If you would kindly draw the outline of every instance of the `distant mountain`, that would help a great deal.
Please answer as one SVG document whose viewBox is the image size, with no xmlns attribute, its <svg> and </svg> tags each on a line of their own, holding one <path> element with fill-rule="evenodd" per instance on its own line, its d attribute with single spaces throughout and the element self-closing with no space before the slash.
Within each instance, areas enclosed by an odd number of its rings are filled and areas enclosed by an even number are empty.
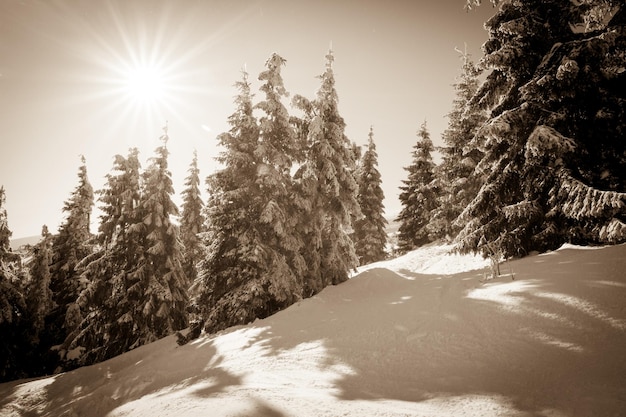
<svg viewBox="0 0 626 417">
<path fill-rule="evenodd" d="M 37 243 L 38 243 L 41 238 L 41 236 L 31 236 L 29 237 L 25 237 L 21 238 L 13 239 L 10 241 L 10 245 L 11 249 L 15 251 L 16 250 L 25 245 L 33 245 Z"/>
</svg>

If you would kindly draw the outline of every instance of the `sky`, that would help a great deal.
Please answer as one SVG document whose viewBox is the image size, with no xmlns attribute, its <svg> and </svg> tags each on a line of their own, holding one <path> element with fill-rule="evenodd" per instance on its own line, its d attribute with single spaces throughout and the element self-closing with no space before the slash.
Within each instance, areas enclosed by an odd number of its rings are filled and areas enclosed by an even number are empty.
<svg viewBox="0 0 626 417">
<path fill-rule="evenodd" d="M 242 69 L 248 72 L 257 101 L 263 99 L 258 76 L 273 51 L 288 60 L 282 72 L 287 92 L 315 98 L 328 49 L 333 48 L 336 88 L 349 139 L 365 146 L 372 125 L 388 216 L 396 216 L 402 207 L 398 197 L 420 126 L 425 120 L 435 145 L 442 145 L 441 138 L 455 93 L 453 85 L 462 65 L 457 50 L 466 48 L 475 61 L 481 57 L 481 46 L 488 38 L 482 24 L 496 11 L 487 4 L 466 13 L 463 0 L 359 0 L 177 0 L 1 0 L 0 7 L 0 183 L 5 189 L 9 226 L 15 238 L 39 235 L 44 224 L 54 233 L 63 220 L 62 206 L 78 184 L 78 168 L 84 155 L 90 182 L 95 189 L 102 189 L 116 154 L 127 155 L 130 147 L 138 147 L 143 168 L 147 167 L 166 125 L 169 137 L 170 164 L 178 203 L 195 149 L 202 180 L 218 168 L 215 158 L 220 152 L 216 136 L 228 130 L 227 118 L 234 110 L 235 82 L 240 81 Z M 97 230 L 97 211 L 91 230 Z"/>
</svg>

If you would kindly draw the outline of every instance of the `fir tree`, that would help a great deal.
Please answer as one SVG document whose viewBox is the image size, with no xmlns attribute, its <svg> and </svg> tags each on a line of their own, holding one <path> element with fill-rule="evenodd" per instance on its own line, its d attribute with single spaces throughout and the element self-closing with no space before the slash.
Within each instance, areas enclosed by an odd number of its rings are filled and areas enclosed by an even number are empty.
<svg viewBox="0 0 626 417">
<path fill-rule="evenodd" d="M 306 159 L 296 175 L 301 202 L 299 210 L 303 215 L 304 224 L 300 225 L 301 234 L 305 237 L 307 251 L 306 258 L 305 296 L 315 294 L 328 285 L 340 283 L 348 279 L 349 271 L 358 265 L 358 260 L 350 234 L 352 230 L 352 219 L 361 216 L 357 199 L 358 186 L 355 179 L 356 159 L 352 145 L 345 135 L 345 122 L 338 111 L 338 101 L 333 70 L 334 55 L 330 50 L 326 57 L 326 70 L 320 77 L 321 83 L 315 100 L 310 101 L 298 95 L 294 100 L 295 105 L 305 112 L 305 119 L 300 121 L 306 144 Z"/>
<path fill-rule="evenodd" d="M 224 167 L 207 178 L 209 199 L 206 212 L 208 249 L 206 258 L 200 263 L 199 280 L 199 294 L 193 302 L 198 315 L 193 322 L 188 338 L 196 338 L 204 326 L 210 330 L 252 320 L 263 307 L 259 295 L 263 292 L 258 283 L 262 274 L 261 249 L 265 246 L 257 230 L 257 222 L 261 212 L 261 192 L 257 177 L 258 159 L 255 154 L 259 139 L 258 121 L 253 114 L 252 96 L 247 73 L 243 72 L 243 79 L 235 84 L 239 92 L 235 99 L 236 110 L 228 119 L 230 130 L 217 136 L 223 150 L 217 159 Z M 256 305 L 250 305 L 256 300 L 261 302 Z"/>
<path fill-rule="evenodd" d="M 27 265 L 30 272 L 30 280 L 26 287 L 26 298 L 28 310 L 30 333 L 30 341 L 29 352 L 31 356 L 28 362 L 28 367 L 25 369 L 30 376 L 35 376 L 52 373 L 58 361 L 58 355 L 49 348 L 54 345 L 47 330 L 50 325 L 50 313 L 54 306 L 50 284 L 51 280 L 50 267 L 52 256 L 52 247 L 53 237 L 45 224 L 42 228 L 41 240 L 31 248 L 29 255 L 30 260 Z"/>
<path fill-rule="evenodd" d="M 187 286 L 191 285 L 197 277 L 197 264 L 201 259 L 204 252 L 204 247 L 200 235 L 203 231 L 205 221 L 203 213 L 204 205 L 200 193 L 200 186 L 199 171 L 197 161 L 197 153 L 195 150 L 193 159 L 189 169 L 189 174 L 185 181 L 185 188 L 182 193 L 183 200 L 182 209 L 182 213 L 180 221 L 180 233 L 181 241 L 184 247 L 184 254 L 183 267 L 185 274 Z"/>
<path fill-rule="evenodd" d="M 145 237 L 144 263 L 140 264 L 139 275 L 143 275 L 145 285 L 140 294 L 143 298 L 141 308 L 142 317 L 146 320 L 147 334 L 146 342 L 166 336 L 187 326 L 186 307 L 188 302 L 187 293 L 187 282 L 182 266 L 183 258 L 179 227 L 171 219 L 180 213 L 172 198 L 174 192 L 171 174 L 168 168 L 167 127 L 161 139 L 164 144 L 156 149 L 156 153 L 144 174 L 144 185 L 140 207 Z"/>
<path fill-rule="evenodd" d="M 262 281 L 267 288 L 269 298 L 260 314 L 269 315 L 291 304 L 302 297 L 302 282 L 301 278 L 305 265 L 300 253 L 303 243 L 296 232 L 297 216 L 297 208 L 294 200 L 295 190 L 291 174 L 292 167 L 301 158 L 302 150 L 288 112 L 281 100 L 289 96 L 284 86 L 281 70 L 286 63 L 285 59 L 275 53 L 265 62 L 266 70 L 259 75 L 259 80 L 264 82 L 259 89 L 265 94 L 265 99 L 253 106 L 262 112 L 258 120 L 259 126 L 258 142 L 254 153 L 259 162 L 256 181 L 259 185 L 260 196 L 259 203 L 260 214 L 257 227 L 260 239 L 266 247 L 262 251 Z"/>
<path fill-rule="evenodd" d="M 358 200 L 362 216 L 355 221 L 354 232 L 355 249 L 361 265 L 383 260 L 386 256 L 385 248 L 387 240 L 386 226 L 388 221 L 384 218 L 384 195 L 381 185 L 382 181 L 378 167 L 378 157 L 374 140 L 373 128 L 370 128 L 367 149 L 361 160 L 358 172 Z"/>
<path fill-rule="evenodd" d="M 12 235 L 12 232 L 9 227 L 8 222 L 8 215 L 5 207 L 6 201 L 6 194 L 4 186 L 0 186 L 0 254 L 5 257 L 11 252 L 10 243 L 10 239 Z"/>
<path fill-rule="evenodd" d="M 500 10 L 487 24 L 491 38 L 485 45 L 484 65 L 493 71 L 473 100 L 491 110 L 490 119 L 480 133 L 486 138 L 482 151 L 486 154 L 477 168 L 487 174 L 486 182 L 460 219 L 466 223 L 458 238 L 460 249 L 478 251 L 488 254 L 495 249 L 507 256 L 524 255 L 530 251 L 552 249 L 565 242 L 584 244 L 620 242 L 626 240 L 625 209 L 626 162 L 620 140 L 624 133 L 623 122 L 626 106 L 624 91 L 624 26 L 612 20 L 605 24 L 593 18 L 607 7 L 607 1 L 576 3 L 528 0 L 523 2 L 503 2 Z M 615 5 L 614 12 L 625 6 Z"/>
<path fill-rule="evenodd" d="M 235 98 L 236 110 L 229 118 L 230 131 L 217 136 L 223 150 L 218 160 L 225 167 L 207 179 L 209 198 L 207 209 L 207 240 L 209 245 L 207 258 L 201 263 L 200 285 L 201 291 L 195 303 L 199 316 L 187 338 L 197 337 L 202 326 L 208 332 L 251 321 L 258 317 L 265 317 L 291 304 L 300 297 L 301 287 L 296 270 L 302 267 L 296 265 L 300 243 L 293 234 L 290 192 L 292 188 L 290 170 L 297 153 L 294 131 L 289 122 L 289 115 L 279 99 L 287 95 L 279 72 L 285 61 L 275 53 L 266 63 L 266 70 L 258 77 L 265 82 L 261 88 L 267 99 L 254 106 L 246 72 L 236 86 L 240 94 Z M 255 107 L 263 112 L 258 120 L 253 114 Z"/>
<path fill-rule="evenodd" d="M 80 325 L 64 345 L 68 364 L 88 364 L 106 359 L 170 334 L 186 326 L 186 312 L 187 298 L 182 265 L 182 247 L 177 226 L 170 219 L 178 214 L 178 209 L 170 198 L 174 191 L 167 162 L 168 151 L 166 147 L 167 131 L 162 137 L 163 145 L 157 148 L 155 156 L 141 178 L 141 191 L 138 195 L 136 186 L 139 182 L 137 152 L 132 149 L 128 159 L 118 156 L 115 161 L 118 175 L 108 177 L 107 187 L 102 194 L 101 201 L 105 202 L 100 240 L 106 243 L 102 250 L 89 259 L 84 276 L 91 282 L 77 302 L 82 318 Z"/>
<path fill-rule="evenodd" d="M 434 173 L 435 164 L 432 159 L 432 153 L 434 149 L 425 121 L 418 132 L 419 139 L 413 148 L 411 165 L 404 168 L 408 173 L 408 177 L 400 188 L 401 192 L 399 197 L 403 207 L 397 219 L 400 223 L 398 234 L 398 249 L 401 253 L 409 251 L 432 241 L 429 230 L 430 214 L 437 206 L 437 195 Z"/>
<path fill-rule="evenodd" d="M 27 301 L 24 296 L 24 286 L 28 277 L 27 272 L 22 266 L 19 255 L 12 253 L 10 247 L 10 238 L 12 233 L 8 225 L 8 218 L 5 206 L 6 198 L 4 187 L 0 187 L 0 335 L 0 382 L 26 376 L 24 369 L 27 365 L 26 360 L 30 342 Z"/>
<path fill-rule="evenodd" d="M 480 85 L 479 78 L 481 71 L 470 58 L 468 53 L 459 51 L 463 62 L 461 74 L 454 86 L 456 91 L 456 97 L 453 102 L 453 107 L 448 116 L 448 126 L 441 136 L 445 146 L 438 148 L 442 157 L 442 162 L 435 169 L 439 192 L 439 203 L 432 215 L 430 226 L 435 237 L 442 239 L 456 237 L 461 227 L 453 222 L 474 198 L 483 182 L 483 177 L 474 170 L 482 157 L 480 149 L 481 136 L 476 134 L 486 119 L 486 112 L 470 104 Z"/>
<path fill-rule="evenodd" d="M 139 208 L 141 197 L 141 188 L 140 166 L 137 148 L 132 148 L 127 158 L 117 154 L 114 159 L 113 174 L 108 174 L 104 189 L 99 191 L 102 212 L 98 238 L 102 248 L 82 262 L 85 264 L 83 276 L 89 281 L 88 287 L 83 291 L 75 304 L 82 319 L 79 327 L 68 336 L 64 344 L 66 349 L 62 354 L 65 360 L 65 367 L 94 363 L 115 356 L 141 344 L 139 328 L 133 321 L 134 317 L 129 312 L 134 311 L 140 299 L 141 285 L 136 285 L 140 280 L 136 273 L 139 263 L 143 261 L 144 245 L 144 236 Z M 68 351 L 72 352 L 71 356 L 65 355 Z"/>
<path fill-rule="evenodd" d="M 94 194 L 93 189 L 88 179 L 85 158 L 81 156 L 81 164 L 78 174 L 78 184 L 64 205 L 63 211 L 67 216 L 64 222 L 60 225 L 58 234 L 54 238 L 52 246 L 52 259 L 50 267 L 51 280 L 50 287 L 53 296 L 54 306 L 49 319 L 50 325 L 48 329 L 50 340 L 53 345 L 60 344 L 73 329 L 78 320 L 74 315 L 74 310 L 69 308 L 77 299 L 84 285 L 80 278 L 81 271 L 77 266 L 82 259 L 92 252 L 90 225 L 90 219 L 92 208 L 94 204 Z"/>
</svg>

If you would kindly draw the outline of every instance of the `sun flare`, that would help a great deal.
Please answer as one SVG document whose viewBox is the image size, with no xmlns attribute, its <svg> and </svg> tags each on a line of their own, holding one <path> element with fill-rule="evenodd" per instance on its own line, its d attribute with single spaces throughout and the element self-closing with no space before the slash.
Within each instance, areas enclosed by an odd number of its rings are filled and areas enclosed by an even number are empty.
<svg viewBox="0 0 626 417">
<path fill-rule="evenodd" d="M 125 89 L 130 99 L 139 104 L 154 104 L 164 99 L 166 89 L 166 81 L 163 72 L 156 67 L 146 66 L 139 66 L 129 70 L 125 75 Z"/>
</svg>

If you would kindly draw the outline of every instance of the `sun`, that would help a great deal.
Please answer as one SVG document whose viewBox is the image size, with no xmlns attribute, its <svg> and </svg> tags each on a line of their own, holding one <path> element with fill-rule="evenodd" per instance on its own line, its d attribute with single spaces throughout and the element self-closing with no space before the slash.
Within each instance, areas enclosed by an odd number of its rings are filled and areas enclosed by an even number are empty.
<svg viewBox="0 0 626 417">
<path fill-rule="evenodd" d="M 124 75 L 124 89 L 128 98 L 136 104 L 141 105 L 152 105 L 157 104 L 165 98 L 167 87 L 167 81 L 164 72 L 159 68 L 155 66 L 148 66 L 140 65 L 127 70 Z"/>
</svg>

